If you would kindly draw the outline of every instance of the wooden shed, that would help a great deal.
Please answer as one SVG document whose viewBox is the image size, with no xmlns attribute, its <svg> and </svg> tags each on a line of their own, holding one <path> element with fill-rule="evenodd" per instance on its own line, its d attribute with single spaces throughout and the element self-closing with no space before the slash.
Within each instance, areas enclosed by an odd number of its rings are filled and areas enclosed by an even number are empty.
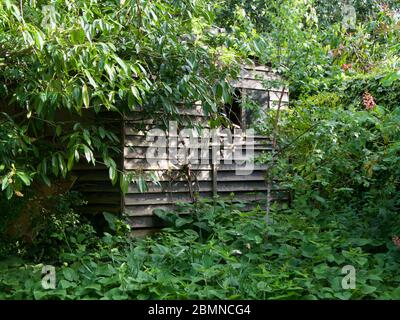
<svg viewBox="0 0 400 320">
<path fill-rule="evenodd" d="M 139 111 L 126 114 L 123 119 L 115 118 L 106 120 L 116 131 L 120 131 L 123 151 L 119 165 L 122 170 L 150 173 L 159 180 L 158 186 L 149 182 L 147 193 L 140 192 L 136 184 L 129 185 L 128 191 L 125 195 L 109 183 L 108 174 L 104 167 L 96 166 L 89 171 L 87 167 L 76 167 L 78 179 L 76 189 L 83 193 L 88 202 L 88 208 L 93 211 L 123 212 L 134 230 L 141 232 L 161 227 L 161 223 L 154 214 L 154 209 L 173 209 L 177 202 L 193 202 L 199 197 L 228 197 L 234 194 L 234 200 L 257 202 L 266 198 L 267 186 L 265 179 L 266 166 L 255 164 L 250 172 L 246 167 L 259 153 L 271 151 L 271 142 L 269 137 L 254 134 L 250 136 L 245 130 L 250 128 L 258 121 L 262 121 L 266 116 L 263 112 L 270 108 L 275 108 L 280 100 L 283 106 L 288 104 L 288 89 L 273 85 L 266 89 L 266 82 L 274 84 L 274 80 L 279 80 L 279 76 L 267 66 L 243 66 L 239 79 L 233 84 L 236 90 L 234 102 L 225 107 L 226 115 L 238 130 L 231 135 L 225 130 L 219 133 L 220 145 L 215 147 L 215 139 L 201 139 L 213 132 L 209 126 L 208 117 L 204 115 L 200 102 L 191 108 L 182 108 L 181 115 L 186 120 L 174 129 L 172 122 L 166 129 L 164 119 L 153 114 L 152 118 Z M 278 184 L 273 184 L 273 198 L 285 200 L 287 196 L 285 192 L 279 189 Z M 256 114 L 250 109 L 243 108 L 244 103 L 252 101 L 261 105 L 260 111 Z M 190 132 L 199 132 L 194 138 L 186 133 L 182 134 L 182 128 L 185 124 L 193 126 Z M 195 154 L 202 157 L 198 162 L 190 160 L 190 153 L 196 150 Z M 161 139 L 166 143 L 165 148 L 160 146 Z M 239 148 L 241 152 L 229 152 Z M 178 156 L 171 159 L 171 153 Z"/>
</svg>

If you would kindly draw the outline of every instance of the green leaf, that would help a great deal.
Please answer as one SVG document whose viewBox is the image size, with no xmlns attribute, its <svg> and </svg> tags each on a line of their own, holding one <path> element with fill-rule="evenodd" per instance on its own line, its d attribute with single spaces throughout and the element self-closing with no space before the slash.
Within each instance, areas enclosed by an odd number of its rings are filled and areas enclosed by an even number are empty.
<svg viewBox="0 0 400 320">
<path fill-rule="evenodd" d="M 59 171 L 58 160 L 57 156 L 56 154 L 52 156 L 52 171 L 55 176 L 58 176 Z"/>
<path fill-rule="evenodd" d="M 111 82 L 114 82 L 115 73 L 114 72 L 114 68 L 109 66 L 107 63 L 104 67 L 108 75 Z"/>
<path fill-rule="evenodd" d="M 88 70 L 84 70 L 84 72 L 86 76 L 87 77 L 89 82 L 95 90 L 96 88 L 97 90 L 98 85 L 97 84 L 91 75 Z"/>
<path fill-rule="evenodd" d="M 67 280 L 61 279 L 63 280 L 60 280 L 59 284 L 60 288 L 65 289 L 72 288 L 76 287 L 76 284 L 73 282 L 71 282 Z"/>
<path fill-rule="evenodd" d="M 111 230 L 116 231 L 115 224 L 118 219 L 115 215 L 112 214 L 107 212 L 103 212 L 103 215 L 109 226 Z"/>
<path fill-rule="evenodd" d="M 74 269 L 70 268 L 64 268 L 62 272 L 66 280 L 71 281 L 75 281 L 79 279 L 78 275 Z"/>
<path fill-rule="evenodd" d="M 31 182 L 31 178 L 24 172 L 17 172 L 17 176 L 21 179 L 26 186 L 29 186 Z"/>
<path fill-rule="evenodd" d="M 49 179 L 45 174 L 41 174 L 41 177 L 43 181 L 47 186 L 51 186 L 51 183 Z"/>
<path fill-rule="evenodd" d="M 56 135 L 59 136 L 61 135 L 62 131 L 62 127 L 59 125 L 57 125 L 56 128 Z"/>
<path fill-rule="evenodd" d="M 87 85 L 84 83 L 82 87 L 82 94 L 83 102 L 86 108 L 89 108 L 89 95 Z"/>
<path fill-rule="evenodd" d="M 33 37 L 37 46 L 39 50 L 42 50 L 44 45 L 44 41 L 42 32 L 39 30 L 35 30 L 33 33 Z"/>
<path fill-rule="evenodd" d="M 113 166 L 112 165 L 109 169 L 109 177 L 111 180 L 113 185 L 115 185 L 116 182 L 118 177 L 116 168 Z"/>
<path fill-rule="evenodd" d="M 98 130 L 100 136 L 103 140 L 105 137 L 105 131 L 103 127 L 99 127 Z"/>
<path fill-rule="evenodd" d="M 67 169 L 65 162 L 65 161 L 62 154 L 60 153 L 58 153 L 57 156 L 58 156 L 58 160 L 60 171 L 63 177 L 65 178 L 66 173 Z"/>
<path fill-rule="evenodd" d="M 124 61 L 120 58 L 118 56 L 114 56 L 115 60 L 116 60 L 123 70 L 125 74 L 128 74 L 128 67 Z"/>
<path fill-rule="evenodd" d="M 9 179 L 8 175 L 6 176 L 4 176 L 2 180 L 2 191 L 4 191 L 9 185 Z"/>
<path fill-rule="evenodd" d="M 69 171 L 72 170 L 74 162 L 75 154 L 76 153 L 72 150 L 71 150 L 68 157 L 68 161 L 67 166 Z"/>
<path fill-rule="evenodd" d="M 11 186 L 12 185 L 8 185 L 8 186 L 5 190 L 7 199 L 10 200 L 12 198 L 13 194 L 13 190 Z"/>
<path fill-rule="evenodd" d="M 363 285 L 361 289 L 362 293 L 366 295 L 370 294 L 376 291 L 377 288 L 373 286 L 365 285 Z"/>
<path fill-rule="evenodd" d="M 84 129 L 83 133 L 83 137 L 87 144 L 90 146 L 91 144 L 90 134 L 88 130 L 86 129 Z"/>
<path fill-rule="evenodd" d="M 143 176 L 141 176 L 136 179 L 136 183 L 140 192 L 146 192 L 148 188 L 147 189 L 147 185 Z"/>
<path fill-rule="evenodd" d="M 92 163 L 94 159 L 93 158 L 93 154 L 89 147 L 85 145 L 83 145 L 83 146 L 85 157 L 87 161 L 87 162 L 91 162 L 92 160 Z"/>
<path fill-rule="evenodd" d="M 136 101 L 140 104 L 138 105 L 142 105 L 142 99 L 136 86 L 131 86 L 131 90 L 133 95 L 136 99 Z"/>
<path fill-rule="evenodd" d="M 129 176 L 128 178 L 125 174 L 121 173 L 120 180 L 120 186 L 121 190 L 123 193 L 127 193 L 128 192 L 129 184 Z"/>
</svg>

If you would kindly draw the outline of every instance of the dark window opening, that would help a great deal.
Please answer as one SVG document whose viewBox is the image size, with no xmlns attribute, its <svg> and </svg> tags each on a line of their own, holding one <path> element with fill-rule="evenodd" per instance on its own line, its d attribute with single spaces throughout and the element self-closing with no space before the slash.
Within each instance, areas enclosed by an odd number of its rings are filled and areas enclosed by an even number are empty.
<svg viewBox="0 0 400 320">
<path fill-rule="evenodd" d="M 243 123 L 242 114 L 241 97 L 242 99 L 241 92 L 239 89 L 235 89 L 234 95 L 231 104 L 226 104 L 225 107 L 225 111 L 228 121 L 229 119 L 231 129 L 236 128 L 234 127 L 239 127 L 241 128 Z"/>
</svg>

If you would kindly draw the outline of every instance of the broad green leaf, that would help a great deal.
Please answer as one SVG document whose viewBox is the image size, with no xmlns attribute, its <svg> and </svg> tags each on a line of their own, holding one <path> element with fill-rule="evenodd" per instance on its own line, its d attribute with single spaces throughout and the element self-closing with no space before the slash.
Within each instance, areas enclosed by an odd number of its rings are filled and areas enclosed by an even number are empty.
<svg viewBox="0 0 400 320">
<path fill-rule="evenodd" d="M 88 89 L 86 83 L 84 83 L 82 87 L 82 94 L 83 102 L 86 108 L 89 108 L 89 96 Z"/>
<path fill-rule="evenodd" d="M 18 173 L 17 171 L 17 176 L 22 180 L 25 185 L 29 186 L 31 182 L 31 178 L 24 172 L 19 171 Z"/>
</svg>

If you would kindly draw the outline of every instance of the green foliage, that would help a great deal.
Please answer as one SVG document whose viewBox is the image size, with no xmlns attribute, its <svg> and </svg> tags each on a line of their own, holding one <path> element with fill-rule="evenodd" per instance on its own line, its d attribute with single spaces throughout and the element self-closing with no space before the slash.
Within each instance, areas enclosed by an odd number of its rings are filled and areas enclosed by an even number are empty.
<svg viewBox="0 0 400 320">
<path fill-rule="evenodd" d="M 398 79 L 399 59 L 400 23 L 394 18 L 394 10 L 399 8 L 397 1 L 387 1 L 383 3 L 373 0 L 338 1 L 312 0 L 279 0 L 266 2 L 257 0 L 246 1 L 238 0 L 225 0 L 218 8 L 216 16 L 217 23 L 224 26 L 243 42 L 244 37 L 240 37 L 235 30 L 239 24 L 246 25 L 246 32 L 256 44 L 260 50 L 253 50 L 251 54 L 263 63 L 271 64 L 274 69 L 283 74 L 290 84 L 291 100 L 296 99 L 303 95 L 315 94 L 321 91 L 328 91 L 335 86 L 340 86 L 345 79 L 357 73 L 366 74 L 373 72 L 378 77 L 385 77 L 388 84 Z M 352 4 L 356 10 L 357 20 L 354 30 L 346 30 L 342 22 L 343 18 L 342 7 L 346 3 Z M 241 13 L 239 20 L 237 12 Z"/>
<path fill-rule="evenodd" d="M 322 210 L 302 208 L 273 212 L 269 226 L 265 221 L 265 212 L 259 208 L 246 212 L 242 211 L 243 205 L 217 200 L 217 202 L 205 201 L 194 205 L 182 204 L 178 211 L 185 214 L 178 217 L 174 212 L 159 212 L 171 225 L 156 236 L 140 239 L 130 239 L 125 236 L 113 236 L 107 233 L 98 241 L 98 246 L 92 250 L 81 245 L 72 251 L 60 255 L 60 264 L 56 266 L 57 287 L 53 290 L 44 290 L 40 284 L 41 265 L 26 265 L 10 260 L 1 264 L 0 297 L 18 299 L 205 299 L 327 299 L 400 298 L 398 288 L 400 280 L 397 274 L 400 252 L 390 241 L 373 239 L 352 212 L 333 215 Z M 344 290 L 341 286 L 341 268 L 349 263 L 357 269 L 356 290 Z"/>
<path fill-rule="evenodd" d="M 121 113 L 136 110 L 152 115 L 154 111 L 161 111 L 164 120 L 177 118 L 177 103 L 189 106 L 200 99 L 205 110 L 217 124 L 221 105 L 231 100 L 229 81 L 237 75 L 238 57 L 250 57 L 270 65 L 284 76 L 284 83 L 290 86 L 290 107 L 278 110 L 269 110 L 270 116 L 265 122 L 257 121 L 257 131 L 278 138 L 277 149 L 257 160 L 272 165 L 270 175 L 278 178 L 294 197 L 290 208 L 273 205 L 267 218 L 260 206 L 244 212 L 244 205 L 216 199 L 182 205 L 174 212 L 157 211 L 157 215 L 166 221 L 169 227 L 151 237 L 136 239 L 128 238 L 129 226 L 110 213 L 103 213 L 110 229 L 101 238 L 72 210 L 71 199 L 60 197 L 44 232 L 32 250 L 19 246 L 19 256 L 0 262 L 0 298 L 23 299 L 399 299 L 399 244 L 395 237 L 400 235 L 399 199 L 400 155 L 399 24 L 393 16 L 397 1 L 388 1 L 386 7 L 373 0 L 353 0 L 358 18 L 355 28 L 347 30 L 342 26 L 341 1 L 296 0 L 258 1 L 229 0 L 213 5 L 201 0 L 169 1 L 72 1 L 56 0 L 49 16 L 40 7 L 47 1 L 26 1 L 22 11 L 10 1 L 0 3 L 0 93 L 9 105 L 0 107 L 0 183 L 2 187 L 0 210 L 10 214 L 0 216 L 0 229 L 4 230 L 5 221 L 28 202 L 25 189 L 40 179 L 48 185 L 53 177 L 66 176 L 80 158 L 92 163 L 104 163 L 109 169 L 110 179 L 125 191 L 132 180 L 142 192 L 146 190 L 142 171 L 127 175 L 118 171 L 114 157 L 118 150 L 118 137 L 104 124 L 91 125 L 83 121 L 87 111 Z M 42 289 L 40 281 L 41 264 L 36 263 L 46 261 L 57 266 L 57 287 L 53 290 Z M 344 290 L 341 284 L 345 264 L 356 268 L 356 289 Z M 257 105 L 248 101 L 245 107 L 257 114 Z M 1 250 L 7 254 L 16 247 L 6 243 Z M 65 121 L 64 114 L 75 120 Z"/>
<path fill-rule="evenodd" d="M 114 160 L 119 146 L 118 138 L 106 124 L 96 122 L 96 127 L 87 122 L 91 115 L 107 111 L 118 116 L 125 112 L 140 110 L 144 113 L 161 112 L 164 120 L 178 117 L 178 102 L 190 107 L 196 101 L 201 101 L 205 113 L 217 114 L 218 108 L 229 95 L 229 80 L 237 74 L 235 63 L 240 55 L 238 51 L 229 49 L 214 41 L 211 29 L 214 17 L 213 6 L 204 1 L 193 0 L 177 1 L 144 1 L 140 0 L 112 1 L 61 0 L 53 1 L 24 1 L 21 10 L 13 1 L 7 0 L 0 3 L 0 93 L 2 97 L 0 138 L 6 149 L 0 149 L 0 184 L 9 199 L 34 179 L 50 184 L 52 178 L 59 176 L 65 177 L 77 162 L 84 160 L 94 165 L 98 162 L 105 164 L 110 170 L 110 178 L 114 184 L 120 179 L 124 191 L 128 180 L 139 180 L 118 171 Z"/>
<path fill-rule="evenodd" d="M 281 177 L 288 188 L 292 189 L 296 197 L 305 201 L 310 206 L 328 211 L 335 215 L 347 210 L 352 210 L 365 223 L 369 224 L 372 232 L 371 237 L 379 235 L 389 239 L 400 232 L 398 212 L 400 201 L 398 190 L 400 173 L 399 152 L 400 131 L 398 125 L 400 118 L 400 108 L 388 109 L 378 104 L 373 110 L 363 110 L 359 107 L 342 106 L 340 97 L 334 94 L 322 93 L 320 95 L 310 97 L 299 102 L 295 108 L 283 112 L 279 136 L 281 148 L 274 171 L 275 175 Z M 267 162 L 272 160 L 269 154 L 262 159 Z"/>
<path fill-rule="evenodd" d="M 0 241 L 0 258 L 5 258 L 10 255 L 25 259 L 32 261 L 46 261 L 50 263 L 58 262 L 60 253 L 76 250 L 80 246 L 89 247 L 94 246 L 95 232 L 92 226 L 87 219 L 79 215 L 75 210 L 84 204 L 80 195 L 75 192 L 70 192 L 63 195 L 51 196 L 47 197 L 44 202 L 35 203 L 43 206 L 36 209 L 40 214 L 36 216 L 36 212 L 31 211 L 26 214 L 26 211 L 32 208 L 29 204 L 32 199 L 32 194 L 27 194 L 24 201 L 17 199 L 13 199 L 10 201 L 0 201 L 0 208 L 2 213 L 0 223 L 2 227 Z M 19 222 L 21 229 L 27 225 L 27 233 L 31 236 L 27 239 L 23 239 L 26 234 L 19 235 L 18 233 L 11 235 L 7 232 L 9 228 Z M 19 219 L 22 215 L 23 219 Z"/>
</svg>

